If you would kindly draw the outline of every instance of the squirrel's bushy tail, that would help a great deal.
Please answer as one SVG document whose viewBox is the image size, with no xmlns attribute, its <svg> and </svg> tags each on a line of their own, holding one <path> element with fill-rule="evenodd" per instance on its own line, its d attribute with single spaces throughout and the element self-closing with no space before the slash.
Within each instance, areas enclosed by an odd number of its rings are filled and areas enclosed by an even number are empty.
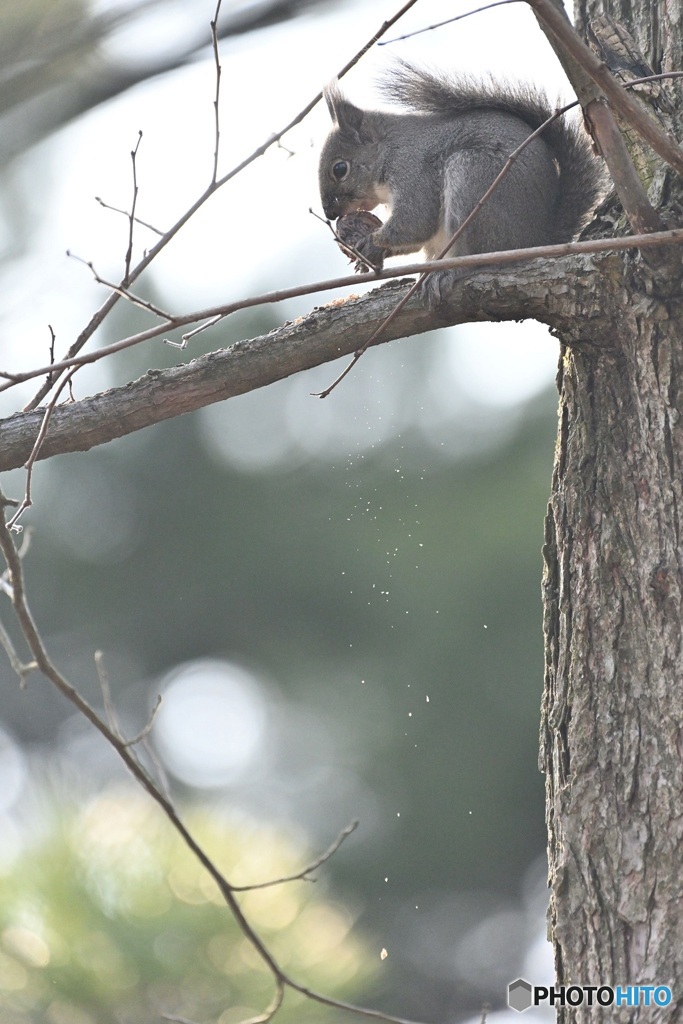
<svg viewBox="0 0 683 1024">
<path fill-rule="evenodd" d="M 385 74 L 381 83 L 384 96 L 418 113 L 447 118 L 456 113 L 470 113 L 475 110 L 495 110 L 518 117 L 534 132 L 555 112 L 543 91 L 527 85 L 496 82 L 492 79 L 477 80 L 469 76 L 450 76 L 398 60 Z M 605 174 L 599 160 L 593 155 L 588 135 L 579 124 L 562 116 L 551 122 L 540 135 L 552 151 L 559 170 L 559 195 L 555 216 L 556 242 L 568 241 L 577 234 L 605 191 Z"/>
</svg>

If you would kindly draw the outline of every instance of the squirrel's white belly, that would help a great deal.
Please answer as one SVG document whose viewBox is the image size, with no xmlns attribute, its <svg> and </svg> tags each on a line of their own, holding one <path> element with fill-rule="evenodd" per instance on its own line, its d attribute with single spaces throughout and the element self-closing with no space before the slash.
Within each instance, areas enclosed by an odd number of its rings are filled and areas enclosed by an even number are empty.
<svg viewBox="0 0 683 1024">
<path fill-rule="evenodd" d="M 431 238 L 426 241 L 422 247 L 422 251 L 427 259 L 435 259 L 439 257 L 448 244 L 453 232 L 448 232 L 442 223 Z"/>
</svg>

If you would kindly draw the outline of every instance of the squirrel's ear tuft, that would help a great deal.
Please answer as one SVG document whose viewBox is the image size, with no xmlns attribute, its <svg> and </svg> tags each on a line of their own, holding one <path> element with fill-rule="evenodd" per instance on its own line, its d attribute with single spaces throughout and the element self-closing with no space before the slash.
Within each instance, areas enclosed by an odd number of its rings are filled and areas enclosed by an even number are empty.
<svg viewBox="0 0 683 1024">
<path fill-rule="evenodd" d="M 322 90 L 333 123 L 344 133 L 349 135 L 360 143 L 362 136 L 362 128 L 364 115 L 362 110 L 350 102 L 343 94 L 340 89 L 338 79 L 335 79 Z"/>
<path fill-rule="evenodd" d="M 344 98 L 340 88 L 338 79 L 334 79 L 323 88 L 323 95 L 331 118 L 334 123 L 338 125 L 337 109 L 340 104 L 344 102 Z"/>
</svg>

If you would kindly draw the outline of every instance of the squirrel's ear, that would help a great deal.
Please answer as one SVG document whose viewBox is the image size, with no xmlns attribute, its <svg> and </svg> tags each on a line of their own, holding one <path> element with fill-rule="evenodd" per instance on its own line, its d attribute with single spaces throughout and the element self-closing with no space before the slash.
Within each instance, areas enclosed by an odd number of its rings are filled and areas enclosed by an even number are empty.
<svg viewBox="0 0 683 1024">
<path fill-rule="evenodd" d="M 324 88 L 323 93 L 333 123 L 344 133 L 350 135 L 357 141 L 361 141 L 364 112 L 345 98 L 338 84 L 338 79 L 334 81 Z"/>
</svg>

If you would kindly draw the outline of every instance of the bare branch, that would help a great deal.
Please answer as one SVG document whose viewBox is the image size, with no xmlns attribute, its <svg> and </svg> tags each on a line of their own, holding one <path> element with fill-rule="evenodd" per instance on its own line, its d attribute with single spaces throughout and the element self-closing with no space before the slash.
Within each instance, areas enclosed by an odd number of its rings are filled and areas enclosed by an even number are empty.
<svg viewBox="0 0 683 1024">
<path fill-rule="evenodd" d="M 512 3 L 522 2 L 522 0 L 493 0 L 495 1 L 474 9 L 448 19 L 391 39 L 378 42 L 378 46 L 387 46 L 442 27 L 487 10 Z"/>
<path fill-rule="evenodd" d="M 161 370 L 150 370 L 136 381 L 67 406 L 56 407 L 50 421 L 50 429 L 39 451 L 39 460 L 69 451 L 84 451 L 144 427 L 247 392 L 356 351 L 389 315 L 406 286 L 401 280 L 360 297 L 352 295 L 289 323 L 265 336 L 249 339 L 193 359 L 190 363 Z M 496 274 L 496 289 L 490 288 L 490 276 L 467 276 L 449 303 L 432 314 L 419 302 L 409 302 L 382 335 L 379 343 L 423 333 L 434 328 L 489 319 L 535 319 L 560 327 L 564 306 L 555 302 L 553 288 L 574 271 L 558 257 L 570 255 L 582 256 L 634 248 L 679 245 L 683 240 L 683 229 L 615 239 L 600 239 L 491 254 L 480 254 L 429 263 L 416 263 L 377 275 L 386 281 L 400 274 L 446 269 L 499 268 L 525 261 L 525 276 Z M 40 409 L 1 419 L 0 471 L 23 465 L 30 453 L 43 416 Z M 81 354 L 75 361 L 88 362 L 159 335 L 165 328 L 159 325 L 96 353 Z M 376 275 L 359 275 L 322 283 L 309 289 L 350 286 L 362 281 L 377 281 Z M 226 315 L 235 308 L 235 304 L 182 317 L 180 322 Z M 260 296 L 258 301 L 278 301 L 302 289 Z M 46 372 L 41 368 L 20 376 L 23 380 Z"/>
<path fill-rule="evenodd" d="M 122 736 L 115 707 L 111 698 L 108 672 L 104 663 L 104 656 L 102 651 L 96 650 L 94 654 L 94 659 L 100 685 L 107 721 L 111 730 L 112 730 L 120 740 Z"/>
<path fill-rule="evenodd" d="M 607 103 L 601 100 L 594 100 L 585 109 L 585 114 L 590 123 L 601 153 L 608 167 L 624 210 L 628 218 L 630 226 L 635 233 L 654 232 L 662 229 L 663 225 L 661 218 L 649 201 L 646 190 L 636 169 L 621 132 Z"/>
<path fill-rule="evenodd" d="M 220 137 L 220 113 L 219 108 L 221 77 L 222 70 L 220 61 L 217 28 L 222 0 L 217 0 L 214 16 L 210 24 L 211 31 L 212 45 L 215 67 L 215 74 L 216 82 L 214 103 L 215 137 L 213 163 L 212 182 L 215 183 L 218 176 L 218 168 Z"/>
<path fill-rule="evenodd" d="M 314 861 L 299 872 L 272 880 L 264 882 L 241 886 L 233 886 L 233 891 L 251 891 L 257 889 L 267 888 L 298 880 L 316 881 L 309 876 L 330 859 L 340 847 L 346 838 L 356 830 L 359 824 L 357 819 L 344 828 L 327 850 Z"/>
<path fill-rule="evenodd" d="M 667 160 L 674 154 L 674 164 L 683 169 L 683 152 L 652 117 L 640 100 L 625 91 L 622 84 L 613 77 L 612 70 L 600 61 L 579 37 L 563 9 L 558 8 L 552 0 L 529 0 L 540 26 L 553 47 L 581 102 L 586 122 L 599 150 L 606 162 L 622 205 L 634 233 L 662 230 L 662 221 L 650 202 L 645 186 L 638 172 L 615 117 L 617 112 Z M 661 258 L 657 252 L 648 257 L 657 264 Z"/>
<path fill-rule="evenodd" d="M 164 338 L 164 340 L 167 344 L 180 349 L 185 349 L 189 340 L 208 329 L 214 326 L 224 318 L 222 314 L 213 317 L 199 325 L 191 331 L 183 334 L 181 343 L 174 342 Z"/>
<path fill-rule="evenodd" d="M 162 695 L 158 694 L 148 720 L 146 724 L 143 728 L 137 735 L 130 739 L 125 741 L 127 746 L 134 746 L 144 741 L 149 735 L 153 727 L 157 713 L 162 703 Z"/>
<path fill-rule="evenodd" d="M 148 311 L 159 318 L 166 321 L 165 329 L 174 326 L 174 316 L 161 309 L 150 302 L 134 294 L 122 285 L 113 283 L 101 277 L 94 266 L 93 262 L 84 259 L 67 249 L 67 256 L 85 265 L 91 272 L 96 282 L 117 293 L 120 297 L 124 298 L 132 304 Z"/>
<path fill-rule="evenodd" d="M 139 189 L 137 181 L 137 155 L 142 138 L 143 133 L 139 130 L 137 142 L 131 153 L 133 186 L 133 193 L 129 218 L 129 229 L 128 246 L 125 257 L 124 263 L 125 267 L 122 285 L 127 283 L 131 267 L 133 250 L 135 219 L 135 214 Z"/>
<path fill-rule="evenodd" d="M 616 82 L 609 70 L 591 51 L 574 30 L 563 10 L 559 10 L 550 0 L 527 0 L 557 53 L 558 48 L 580 66 L 604 93 L 616 112 L 644 138 L 660 157 L 673 167 L 679 174 L 683 174 L 683 151 L 655 121 L 649 114 L 643 104 Z M 565 70 L 571 71 L 565 63 Z"/>
<path fill-rule="evenodd" d="M 55 356 L 56 335 L 52 325 L 47 325 L 50 333 L 50 344 L 49 348 L 50 366 L 54 366 Z M 47 375 L 46 384 L 51 387 L 58 375 L 58 374 L 50 370 Z"/>
<path fill-rule="evenodd" d="M 451 269 L 455 270 L 502 266 L 539 259 L 553 260 L 569 255 L 589 254 L 627 249 L 677 245 L 683 240 L 683 228 L 668 231 L 632 236 L 590 240 L 488 253 L 481 253 L 435 261 L 412 263 L 370 274 L 350 275 L 266 293 L 224 305 L 176 316 L 172 325 L 178 327 L 212 319 L 216 321 L 240 309 L 279 302 L 291 298 L 333 289 L 352 287 L 359 284 L 393 280 L 407 275 Z M 0 392 L 48 372 L 91 363 L 164 334 L 169 328 L 169 324 L 162 324 L 145 330 L 95 351 L 65 359 L 51 366 L 37 368 L 21 373 L 0 370 L 0 378 L 4 378 L 6 383 L 0 386 Z M 465 321 L 456 319 L 454 311 L 449 310 L 430 315 L 425 311 L 426 322 L 420 329 L 425 330 Z M 318 363 L 307 363 L 288 372 L 294 372 Z M 247 346 L 251 342 L 243 341 L 234 346 Z M 158 376 L 161 371 L 149 370 L 149 374 Z M 335 355 L 347 354 L 352 350 L 338 351 Z M 330 355 L 319 360 L 326 361 L 334 356 Z M 32 402 L 25 411 L 32 411 Z M 524 314 L 512 313 L 512 317 Z M 419 333 L 414 329 L 407 333 Z"/>
<path fill-rule="evenodd" d="M 683 77 L 683 71 L 677 72 L 668 72 L 648 75 L 643 77 L 633 79 L 624 85 L 625 88 L 632 88 L 638 85 L 650 82 L 655 82 L 670 79 L 675 79 Z"/>
<path fill-rule="evenodd" d="M 47 435 L 50 419 L 61 394 L 66 386 L 70 386 L 75 367 L 66 373 L 60 385 L 52 397 L 43 414 L 41 425 L 27 461 L 25 464 L 27 472 L 24 498 L 7 523 L 7 529 L 20 533 L 23 528 L 17 524 L 23 514 L 32 504 L 31 490 L 34 465 L 39 456 L 42 445 Z"/>
<path fill-rule="evenodd" d="M 95 201 L 105 209 L 121 214 L 128 218 L 130 216 L 130 212 L 106 203 L 102 198 L 96 196 Z M 161 237 L 164 233 L 162 230 L 158 229 L 149 223 L 136 216 L 135 215 L 134 222 L 150 230 Z"/>
<path fill-rule="evenodd" d="M 0 621 L 0 644 L 4 649 L 7 655 L 12 669 L 19 678 L 21 690 L 26 687 L 26 676 L 37 669 L 37 665 L 35 661 L 23 663 L 18 656 L 11 639 L 3 624 Z"/>
</svg>

